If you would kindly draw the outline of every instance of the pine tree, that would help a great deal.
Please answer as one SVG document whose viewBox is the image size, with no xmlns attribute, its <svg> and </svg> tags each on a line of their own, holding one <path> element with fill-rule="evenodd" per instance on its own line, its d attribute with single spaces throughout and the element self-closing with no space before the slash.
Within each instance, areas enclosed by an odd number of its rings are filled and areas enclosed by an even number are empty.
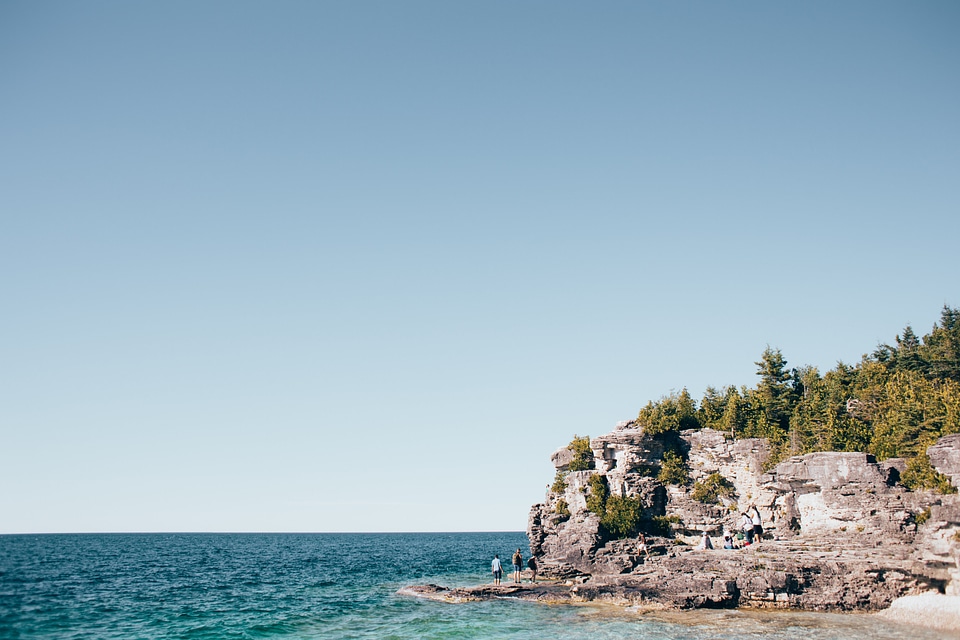
<svg viewBox="0 0 960 640">
<path fill-rule="evenodd" d="M 722 393 L 713 387 L 708 387 L 698 409 L 686 389 L 650 403 L 640 412 L 639 421 L 650 434 L 707 425 L 726 432 L 731 438 L 768 437 L 771 451 L 768 467 L 787 455 L 817 451 L 869 451 L 879 458 L 906 457 L 914 469 L 925 469 L 922 458 L 927 448 L 943 435 L 960 433 L 960 310 L 944 306 L 939 320 L 930 333 L 920 338 L 908 324 L 892 345 L 882 344 L 854 366 L 840 362 L 823 376 L 814 366 L 788 370 L 781 352 L 768 346 L 757 363 L 759 380 L 755 388 L 727 386 Z"/>
<path fill-rule="evenodd" d="M 686 387 L 684 387 L 676 398 L 676 412 L 680 429 L 695 429 L 701 426 L 697 417 L 697 411 L 696 404 L 690 395 Z"/>
<path fill-rule="evenodd" d="M 727 399 L 721 424 L 724 430 L 730 433 L 731 438 L 735 439 L 739 437 L 744 437 L 747 426 L 747 422 L 744 407 L 744 401 L 736 387 L 728 387 Z"/>
<path fill-rule="evenodd" d="M 960 310 L 944 306 L 941 315 L 940 325 L 934 327 L 930 335 L 925 337 L 922 351 L 928 364 L 926 373 L 933 377 L 945 378 L 960 382 Z"/>
<path fill-rule="evenodd" d="M 910 325 L 906 325 L 901 335 L 896 336 L 896 346 L 893 350 L 893 369 L 897 371 L 913 371 L 925 373 L 928 368 L 921 351 L 921 342 Z"/>
<path fill-rule="evenodd" d="M 702 427 L 720 430 L 724 430 L 723 421 L 723 417 L 727 401 L 726 395 L 712 386 L 708 386 L 705 391 L 704 397 L 701 401 L 697 415 L 699 422 Z"/>
<path fill-rule="evenodd" d="M 653 435 L 673 431 L 699 428 L 696 405 L 686 388 L 679 393 L 674 392 L 667 396 L 662 397 L 656 402 L 650 402 L 640 410 L 637 420 L 647 434 Z"/>
<path fill-rule="evenodd" d="M 774 429 L 779 429 L 785 432 L 789 429 L 789 421 L 792 410 L 793 396 L 791 384 L 791 374 L 786 369 L 786 362 L 779 349 L 773 349 L 768 346 L 764 351 L 761 357 L 761 361 L 755 363 L 758 367 L 757 373 L 761 378 L 757 391 L 759 395 L 759 405 L 763 413 L 763 421 L 766 425 L 760 429 L 765 432 Z"/>
<path fill-rule="evenodd" d="M 815 367 L 807 367 L 798 371 L 793 379 L 797 382 L 799 399 L 792 413 L 790 425 L 791 454 L 799 454 L 824 450 L 831 440 L 829 427 L 827 423 L 829 397 L 823 380 Z"/>
</svg>

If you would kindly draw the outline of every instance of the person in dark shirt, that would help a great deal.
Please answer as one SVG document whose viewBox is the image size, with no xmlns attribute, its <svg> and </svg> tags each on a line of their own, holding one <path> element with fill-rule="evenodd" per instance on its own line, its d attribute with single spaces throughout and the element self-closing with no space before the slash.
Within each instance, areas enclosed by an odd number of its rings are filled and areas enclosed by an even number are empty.
<svg viewBox="0 0 960 640">
<path fill-rule="evenodd" d="M 531 570 L 532 574 L 532 583 L 537 584 L 537 579 L 538 565 L 535 557 L 531 556 L 527 562 L 527 567 Z"/>
</svg>

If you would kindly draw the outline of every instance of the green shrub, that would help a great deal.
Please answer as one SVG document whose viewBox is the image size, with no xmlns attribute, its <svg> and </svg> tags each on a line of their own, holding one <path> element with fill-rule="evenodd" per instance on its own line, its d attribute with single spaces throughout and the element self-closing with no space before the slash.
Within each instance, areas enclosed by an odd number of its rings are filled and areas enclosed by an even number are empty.
<svg viewBox="0 0 960 640">
<path fill-rule="evenodd" d="M 906 470 L 901 474 L 900 480 L 903 485 L 912 490 L 931 490 L 943 494 L 952 494 L 957 493 L 957 488 L 952 485 L 948 477 L 938 472 L 932 465 L 928 457 L 924 452 L 908 461 Z"/>
<path fill-rule="evenodd" d="M 790 453 L 790 443 L 784 432 L 776 431 L 766 437 L 769 447 L 769 454 L 761 465 L 761 472 L 766 473 L 775 467 L 782 461 L 789 457 Z"/>
<path fill-rule="evenodd" d="M 652 519 L 652 528 L 651 533 L 658 535 L 667 536 L 672 535 L 672 525 L 682 523 L 682 519 L 677 515 L 654 516 Z"/>
<path fill-rule="evenodd" d="M 635 497 L 611 495 L 605 477 L 599 474 L 592 474 L 589 480 L 589 491 L 586 501 L 587 509 L 599 516 L 601 528 L 610 536 L 618 539 L 632 536 L 637 533 L 641 521 L 643 510 L 642 503 L 639 497 Z"/>
<path fill-rule="evenodd" d="M 650 402 L 640 410 L 637 421 L 642 427 L 645 434 L 654 435 L 686 429 L 700 428 L 696 413 L 696 405 L 685 387 L 680 393 L 673 392 L 669 395 L 662 397 L 656 402 Z"/>
<path fill-rule="evenodd" d="M 563 517 L 570 517 L 571 513 L 570 513 L 568 505 L 566 501 L 562 499 L 557 501 L 555 508 L 555 513 Z"/>
<path fill-rule="evenodd" d="M 602 516 L 604 512 L 609 491 L 605 478 L 599 474 L 592 474 L 589 480 L 589 494 L 586 500 L 586 506 L 589 511 Z"/>
<path fill-rule="evenodd" d="M 931 515 L 931 511 L 930 507 L 928 507 L 920 512 L 916 513 L 914 519 L 917 525 L 921 525 L 928 521 Z"/>
<path fill-rule="evenodd" d="M 718 503 L 720 498 L 733 494 L 734 490 L 734 486 L 725 478 L 720 474 L 716 472 L 711 474 L 702 482 L 695 482 L 693 487 L 692 498 L 703 503 Z"/>
<path fill-rule="evenodd" d="M 589 436 L 579 437 L 575 436 L 567 448 L 574 453 L 573 459 L 569 465 L 569 471 L 576 471 L 589 470 L 594 468 L 594 460 L 592 451 L 590 447 L 590 440 Z"/>
<path fill-rule="evenodd" d="M 607 499 L 604 512 L 600 518 L 600 524 L 609 534 L 616 538 L 632 537 L 637 533 L 643 512 L 642 502 L 639 497 L 620 496 L 614 495 Z"/>
<path fill-rule="evenodd" d="M 668 484 L 683 485 L 689 483 L 689 476 L 686 463 L 682 457 L 674 451 L 669 450 L 664 453 L 659 474 L 656 478 L 663 484 Z"/>
<path fill-rule="evenodd" d="M 555 480 L 550 490 L 554 493 L 562 493 L 566 490 L 567 486 L 566 479 L 566 474 L 558 470 L 556 473 Z"/>
</svg>

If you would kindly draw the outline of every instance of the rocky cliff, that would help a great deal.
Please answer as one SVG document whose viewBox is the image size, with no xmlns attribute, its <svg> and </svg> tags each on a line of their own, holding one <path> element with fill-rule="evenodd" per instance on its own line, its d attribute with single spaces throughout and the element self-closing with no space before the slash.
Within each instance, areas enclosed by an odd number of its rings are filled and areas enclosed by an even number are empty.
<svg viewBox="0 0 960 640">
<path fill-rule="evenodd" d="M 623 422 L 610 433 L 590 440 L 591 470 L 569 471 L 575 456 L 565 447 L 551 457 L 563 481 L 555 484 L 542 503 L 532 506 L 527 531 L 531 548 L 545 574 L 579 583 L 579 597 L 595 596 L 681 607 L 708 606 L 785 606 L 809 609 L 859 610 L 886 608 L 896 597 L 933 590 L 960 596 L 960 496 L 911 491 L 897 483 L 905 463 L 897 459 L 878 462 L 865 453 L 821 452 L 790 458 L 768 469 L 769 447 L 764 439 L 730 440 L 712 429 L 649 436 L 633 422 Z M 639 553 L 637 538 L 615 539 L 587 505 L 596 485 L 590 478 L 601 475 L 611 496 L 628 497 L 642 504 L 641 530 L 647 531 L 652 555 Z M 755 504 L 762 517 L 765 531 L 760 543 L 736 550 L 697 551 L 693 548 L 705 531 L 719 548 L 724 529 L 738 531 L 740 513 Z M 960 484 L 960 435 L 944 437 L 927 452 L 933 466 Z M 658 480 L 666 452 L 673 452 L 686 461 L 689 483 L 672 485 Z M 695 485 L 722 476 L 724 490 L 708 503 L 694 498 Z"/>
</svg>

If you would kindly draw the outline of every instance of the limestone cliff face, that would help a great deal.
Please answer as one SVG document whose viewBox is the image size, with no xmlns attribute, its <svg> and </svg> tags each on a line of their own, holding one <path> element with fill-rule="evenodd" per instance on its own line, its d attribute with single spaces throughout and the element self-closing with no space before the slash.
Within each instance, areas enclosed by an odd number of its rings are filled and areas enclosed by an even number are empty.
<svg viewBox="0 0 960 640">
<path fill-rule="evenodd" d="M 960 496 L 910 491 L 898 484 L 903 460 L 876 461 L 868 454 L 825 452 L 790 458 L 765 471 L 770 449 L 764 439 L 727 440 L 719 431 L 704 430 L 648 436 L 634 422 L 623 422 L 610 433 L 590 440 L 594 470 L 568 472 L 562 490 L 548 492 L 545 502 L 532 506 L 528 526 L 531 549 L 547 574 L 591 576 L 593 580 L 619 576 L 623 579 L 676 580 L 683 575 L 703 581 L 703 561 L 684 554 L 703 532 L 718 538 L 724 529 L 738 530 L 740 513 L 755 503 L 762 517 L 766 535 L 759 548 L 765 553 L 765 575 L 743 571 L 744 552 L 719 552 L 712 558 L 716 597 L 757 604 L 766 599 L 806 608 L 876 608 L 903 594 L 932 588 L 960 596 Z M 660 529 L 662 536 L 647 539 L 657 552 L 652 560 L 637 553 L 637 539 L 613 540 L 603 531 L 598 516 L 586 509 L 593 474 L 602 474 L 612 495 L 639 497 L 643 505 L 646 531 Z M 935 468 L 949 476 L 956 487 L 960 481 L 960 435 L 944 437 L 927 452 Z M 732 493 L 711 505 L 693 500 L 692 483 L 717 472 L 733 485 Z M 663 485 L 657 478 L 666 450 L 682 451 L 687 459 L 690 485 Z M 564 447 L 551 456 L 558 471 L 568 471 L 572 453 Z"/>
<path fill-rule="evenodd" d="M 788 535 L 791 531 L 805 536 L 856 533 L 865 538 L 879 536 L 878 540 L 886 541 L 911 542 L 916 532 L 914 516 L 932 496 L 915 494 L 896 484 L 899 474 L 889 467 L 875 463 L 872 457 L 862 453 L 818 452 L 783 461 L 762 478 L 760 493 L 771 514 L 778 535 Z"/>
<path fill-rule="evenodd" d="M 951 478 L 951 481 L 954 486 L 960 486 L 960 434 L 954 434 L 940 439 L 937 444 L 929 448 L 927 452 L 932 464 L 937 470 Z"/>
</svg>

